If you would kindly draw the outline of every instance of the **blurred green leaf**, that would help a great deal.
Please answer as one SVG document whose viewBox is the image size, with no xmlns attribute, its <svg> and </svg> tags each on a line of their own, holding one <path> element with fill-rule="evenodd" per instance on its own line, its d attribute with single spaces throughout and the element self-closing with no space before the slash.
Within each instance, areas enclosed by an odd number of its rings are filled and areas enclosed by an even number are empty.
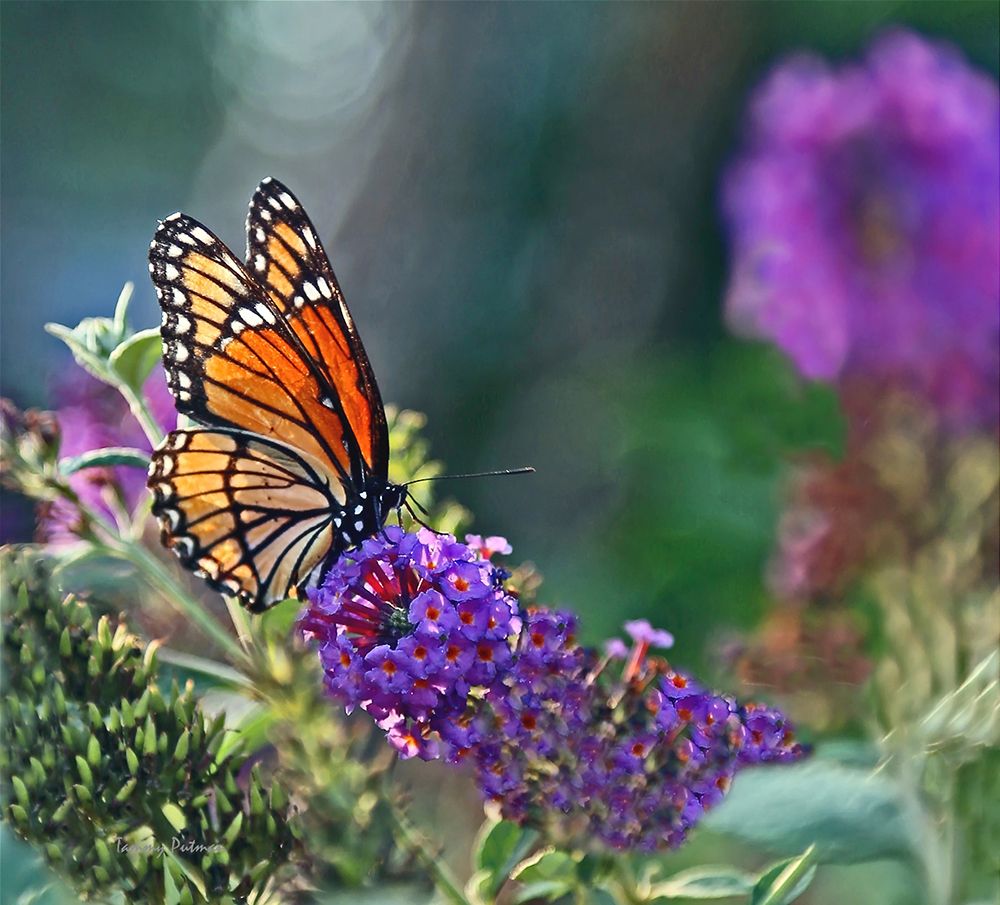
<svg viewBox="0 0 1000 905">
<path fill-rule="evenodd" d="M 650 899 L 718 899 L 747 895 L 754 887 L 754 877 L 734 867 L 723 865 L 706 865 L 683 871 L 655 884 L 651 890 Z"/>
<path fill-rule="evenodd" d="M 573 888 L 572 884 L 561 880 L 547 880 L 530 883 L 519 890 L 514 900 L 517 905 L 538 900 L 553 901 L 569 893 Z"/>
<path fill-rule="evenodd" d="M 815 843 L 815 857 L 818 862 L 857 862 L 887 858 L 916 860 L 931 832 L 926 815 L 898 784 L 886 776 L 818 760 L 779 768 L 761 767 L 741 772 L 726 800 L 706 818 L 704 825 L 711 830 L 746 840 L 783 855 L 796 853 Z"/>
<path fill-rule="evenodd" d="M 537 832 L 523 829 L 512 822 L 503 820 L 490 824 L 484 824 L 480 831 L 474 854 L 476 868 L 486 873 L 489 879 L 487 883 L 480 883 L 479 889 L 491 898 L 496 895 L 514 868 L 534 843 L 537 838 Z"/>
<path fill-rule="evenodd" d="M 303 601 L 289 598 L 273 606 L 259 617 L 259 626 L 262 636 L 267 640 L 283 641 L 288 638 L 296 620 L 303 607 Z"/>
<path fill-rule="evenodd" d="M 87 468 L 122 466 L 138 468 L 144 471 L 148 469 L 150 460 L 148 455 L 137 449 L 121 447 L 110 447 L 87 452 L 78 456 L 60 459 L 59 466 L 60 471 L 63 475 L 68 476 Z"/>
<path fill-rule="evenodd" d="M 811 883 L 816 873 L 815 858 L 815 846 L 811 846 L 798 857 L 779 862 L 764 872 L 754 887 L 750 899 L 750 905 L 789 905 L 804 893 Z"/>
<path fill-rule="evenodd" d="M 538 852 L 519 863 L 511 873 L 511 878 L 526 884 L 553 881 L 558 881 L 573 885 L 576 880 L 576 863 L 570 855 L 550 847 Z"/>
</svg>

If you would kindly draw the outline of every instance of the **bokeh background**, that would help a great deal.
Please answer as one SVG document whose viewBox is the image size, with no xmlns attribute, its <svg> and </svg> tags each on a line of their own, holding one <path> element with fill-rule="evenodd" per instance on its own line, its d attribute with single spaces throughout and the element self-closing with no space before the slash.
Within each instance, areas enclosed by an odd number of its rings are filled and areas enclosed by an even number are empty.
<svg viewBox="0 0 1000 905">
<path fill-rule="evenodd" d="M 747 95 L 784 53 L 810 48 L 835 60 L 855 56 L 879 30 L 897 24 L 955 43 L 974 65 L 995 76 L 1000 68 L 1000 9 L 995 2 L 547 4 L 343 3 L 6 3 L 2 7 L 2 393 L 23 405 L 44 405 L 71 359 L 42 324 L 110 313 L 123 282 L 135 280 L 134 326 L 152 326 L 158 319 L 145 253 L 157 219 L 181 208 L 242 250 L 245 203 L 263 175 L 283 179 L 306 205 L 326 245 L 388 400 L 426 413 L 434 453 L 456 472 L 532 463 L 535 477 L 468 482 L 449 489 L 476 514 L 475 530 L 504 535 L 546 575 L 546 599 L 581 612 L 589 641 L 609 636 L 627 618 L 647 617 L 676 634 L 675 661 L 712 673 L 716 641 L 759 618 L 765 605 L 764 567 L 774 543 L 781 476 L 791 450 L 841 447 L 843 429 L 833 391 L 803 382 L 775 350 L 730 336 L 721 318 L 728 259 L 718 200 L 719 175 L 737 150 Z M 18 536 L 17 509 L 6 500 L 7 539 Z"/>
</svg>

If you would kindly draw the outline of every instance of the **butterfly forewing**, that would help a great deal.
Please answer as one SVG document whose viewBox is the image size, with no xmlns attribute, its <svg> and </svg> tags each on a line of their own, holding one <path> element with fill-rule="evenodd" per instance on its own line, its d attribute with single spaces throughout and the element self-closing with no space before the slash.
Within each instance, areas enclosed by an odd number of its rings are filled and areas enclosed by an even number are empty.
<svg viewBox="0 0 1000 905">
<path fill-rule="evenodd" d="M 313 226 L 300 203 L 284 185 L 274 179 L 264 179 L 251 200 L 247 221 L 247 267 L 267 290 L 273 302 L 310 356 L 318 363 L 328 381 L 335 389 L 360 450 L 370 471 L 383 480 L 388 476 L 388 438 L 383 407 L 372 369 L 335 276 Z"/>
<path fill-rule="evenodd" d="M 364 468 L 360 451 L 341 408 L 339 397 L 262 288 L 247 272 L 220 240 L 193 219 L 177 214 L 160 224 L 150 250 L 151 269 L 163 311 L 161 331 L 168 384 L 177 402 L 178 410 L 202 423 L 243 429 L 288 443 L 316 460 L 331 472 L 345 477 Z"/>
</svg>

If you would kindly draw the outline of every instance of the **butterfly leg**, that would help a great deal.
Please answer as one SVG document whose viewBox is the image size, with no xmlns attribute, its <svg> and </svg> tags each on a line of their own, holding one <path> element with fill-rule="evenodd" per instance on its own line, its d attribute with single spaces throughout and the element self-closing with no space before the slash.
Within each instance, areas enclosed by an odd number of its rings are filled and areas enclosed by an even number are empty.
<svg viewBox="0 0 1000 905">
<path fill-rule="evenodd" d="M 440 536 L 445 536 L 447 532 L 438 531 L 421 519 L 413 509 L 411 503 L 425 515 L 429 516 L 429 512 L 417 501 L 410 496 L 402 504 L 410 515 L 418 524 L 427 529 Z"/>
</svg>

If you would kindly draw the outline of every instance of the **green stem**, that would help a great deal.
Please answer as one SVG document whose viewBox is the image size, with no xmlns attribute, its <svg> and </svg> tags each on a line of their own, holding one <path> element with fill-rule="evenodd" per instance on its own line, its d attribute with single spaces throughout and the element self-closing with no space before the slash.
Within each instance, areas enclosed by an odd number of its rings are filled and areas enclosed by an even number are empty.
<svg viewBox="0 0 1000 905">
<path fill-rule="evenodd" d="M 430 873 L 438 890 L 453 905 L 473 905 L 461 890 L 450 870 L 429 849 L 422 835 L 391 800 L 389 809 L 400 844 L 411 850 Z"/>
<path fill-rule="evenodd" d="M 134 392 L 131 387 L 122 382 L 116 382 L 115 385 L 128 404 L 132 413 L 144 431 L 153 449 L 157 448 L 163 441 L 164 433 L 153 416 L 144 397 Z"/>
</svg>

